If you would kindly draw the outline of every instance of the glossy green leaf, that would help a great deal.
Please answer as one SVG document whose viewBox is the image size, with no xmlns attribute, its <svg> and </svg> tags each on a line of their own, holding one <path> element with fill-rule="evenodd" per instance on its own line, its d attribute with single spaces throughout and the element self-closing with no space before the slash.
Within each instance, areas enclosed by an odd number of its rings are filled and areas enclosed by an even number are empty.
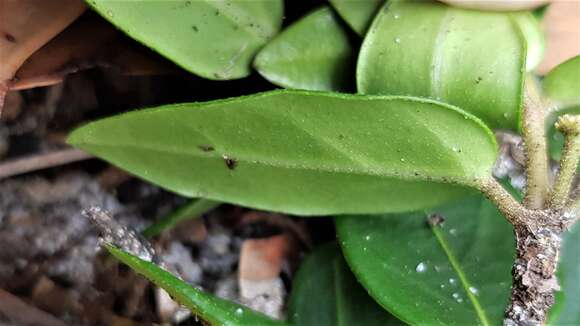
<svg viewBox="0 0 580 326">
<path fill-rule="evenodd" d="M 556 304 L 550 313 L 549 325 L 559 326 L 580 325 L 580 228 L 580 224 L 576 224 L 569 232 L 564 235 L 564 243 L 560 257 L 558 269 L 558 276 L 561 287 L 561 291 L 556 293 Z"/>
<path fill-rule="evenodd" d="M 413 325 L 500 325 L 509 297 L 511 278 L 511 268 L 515 251 L 513 234 L 510 226 L 491 203 L 478 195 L 428 212 L 374 216 L 346 216 L 336 218 L 337 231 L 346 259 L 357 278 L 366 288 L 372 297 L 390 312 L 404 321 Z M 435 213 L 445 218 L 443 224 L 430 226 L 428 217 Z"/>
<path fill-rule="evenodd" d="M 257 51 L 278 32 L 281 25 L 283 10 L 283 0 L 254 0 L 250 1 L 236 0 L 229 1 L 199 0 L 168 1 L 158 0 L 130 0 L 126 1 L 110 0 L 87 0 L 88 4 L 106 19 L 122 30 L 131 37 L 158 52 L 186 70 L 205 78 L 221 80 L 241 78 L 250 74 L 251 63 Z"/>
<path fill-rule="evenodd" d="M 274 84 L 287 88 L 313 90 L 346 91 L 354 88 L 353 80 L 355 67 L 354 52 L 349 41 L 348 36 L 339 23 L 338 19 L 329 7 L 323 7 L 311 13 L 289 27 L 276 37 L 261 50 L 254 61 L 254 66 L 259 73 Z"/>
<path fill-rule="evenodd" d="M 356 33 L 360 35 L 364 35 L 372 21 L 376 13 L 384 2 L 384 0 L 329 0 L 333 7 L 339 14 Z"/>
<path fill-rule="evenodd" d="M 158 286 L 165 290 L 177 301 L 186 307 L 196 315 L 213 325 L 236 326 L 271 325 L 286 325 L 284 322 L 275 320 L 253 310 L 233 302 L 222 299 L 206 293 L 190 285 L 154 264 L 127 253 L 115 247 L 109 246 L 105 246 L 110 253 L 125 264 L 144 276 Z"/>
<path fill-rule="evenodd" d="M 302 264 L 293 282 L 293 290 L 289 302 L 288 316 L 293 325 L 302 326 L 362 325 L 367 326 L 403 325 L 403 323 L 388 313 L 372 299 L 356 280 L 346 264 L 338 247 L 334 242 L 321 247 L 307 257 Z"/>
<path fill-rule="evenodd" d="M 523 35 L 526 42 L 526 70 L 531 71 L 539 65 L 543 58 L 545 46 L 544 34 L 539 21 L 531 12 L 523 12 L 521 13 L 514 13 L 512 16 L 516 24 Z"/>
<path fill-rule="evenodd" d="M 546 75 L 543 81 L 542 86 L 545 95 L 555 102 L 557 102 L 560 108 L 566 108 L 572 106 L 576 106 L 580 105 L 580 56 L 577 56 L 561 64 L 556 67 Z"/>
<path fill-rule="evenodd" d="M 564 144 L 564 135 L 559 131 L 555 127 L 555 123 L 560 116 L 567 114 L 580 115 L 580 106 L 570 108 L 557 111 L 550 114 L 546 120 L 546 136 L 548 141 L 549 151 L 551 158 L 555 160 L 560 160 L 561 154 Z"/>
<path fill-rule="evenodd" d="M 182 221 L 200 216 L 221 204 L 222 203 L 206 199 L 194 199 L 193 201 L 179 208 L 170 214 L 162 218 L 142 231 L 142 235 L 146 237 L 153 237 L 158 235 L 164 231 L 172 228 Z"/>
<path fill-rule="evenodd" d="M 73 132 L 68 142 L 113 163 L 143 178 L 182 195 L 224 201 L 261 209 L 304 215 L 319 215 L 347 213 L 408 211 L 436 205 L 465 194 L 466 186 L 476 187 L 481 179 L 487 179 L 496 157 L 497 146 L 492 132 L 477 119 L 459 109 L 429 100 L 403 97 L 369 96 L 282 90 L 211 102 L 171 105 L 133 112 L 91 123 Z"/>
<path fill-rule="evenodd" d="M 428 1 L 393 1 L 387 3 L 378 13 L 364 40 L 359 56 L 357 67 L 357 86 L 360 93 L 371 94 L 410 95 L 438 99 L 458 106 L 482 119 L 492 128 L 517 128 L 522 99 L 525 65 L 525 42 L 512 14 L 505 13 L 474 11 L 450 7 L 440 3 Z"/>
</svg>

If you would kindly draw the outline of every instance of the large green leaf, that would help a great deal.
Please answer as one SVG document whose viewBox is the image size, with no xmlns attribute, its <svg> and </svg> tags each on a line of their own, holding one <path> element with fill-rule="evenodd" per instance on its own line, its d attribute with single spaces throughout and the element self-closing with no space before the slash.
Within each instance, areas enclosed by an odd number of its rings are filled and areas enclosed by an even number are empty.
<svg viewBox="0 0 580 326">
<path fill-rule="evenodd" d="M 323 7 L 311 13 L 286 29 L 261 50 L 256 57 L 254 64 L 257 71 L 269 81 L 286 88 L 313 90 L 346 91 L 354 88 L 354 53 L 346 33 L 340 25 L 338 19 L 329 7 Z"/>
<path fill-rule="evenodd" d="M 513 14 L 475 11 L 456 8 L 429 1 L 390 1 L 378 13 L 364 40 L 359 56 L 357 67 L 357 83 L 359 92 L 369 94 L 411 95 L 438 99 L 458 106 L 480 117 L 492 128 L 517 128 L 522 99 L 525 65 L 526 44 Z"/>
<path fill-rule="evenodd" d="M 514 255 L 514 240 L 511 227 L 491 203 L 479 196 L 477 196 L 423 213 L 394 214 L 378 216 L 348 216 L 336 218 L 337 232 L 347 261 L 359 280 L 382 306 L 401 319 L 411 324 L 440 325 L 500 325 L 509 297 L 511 276 L 510 272 Z M 439 226 L 437 216 L 434 212 L 445 218 Z"/>
<path fill-rule="evenodd" d="M 339 14 L 356 33 L 360 35 L 364 35 L 377 11 L 384 2 L 384 0 L 329 0 L 333 7 Z"/>
<path fill-rule="evenodd" d="M 172 105 L 137 111 L 91 123 L 73 132 L 69 139 L 70 143 L 165 188 L 187 196 L 208 198 L 263 209 L 302 215 L 321 215 L 339 213 L 387 212 L 415 210 L 439 204 L 465 194 L 465 186 L 476 187 L 481 180 L 488 178 L 496 157 L 497 146 L 492 132 L 477 119 L 456 108 L 428 100 L 402 97 L 368 96 L 299 91 L 274 91 L 250 96 L 210 102 Z"/>
<path fill-rule="evenodd" d="M 367 326 L 404 325 L 369 297 L 367 293 L 356 280 L 347 266 L 337 245 L 332 243 L 319 248 L 304 260 L 293 282 L 293 290 L 289 302 L 288 316 L 293 325 L 304 326 L 362 325 Z"/>
<path fill-rule="evenodd" d="M 551 99 L 557 102 L 559 107 L 563 108 L 580 105 L 580 56 L 577 56 L 559 65 L 547 74 L 542 83 L 544 94 Z"/>
<path fill-rule="evenodd" d="M 185 306 L 195 314 L 212 325 L 235 326 L 274 325 L 286 325 L 284 322 L 275 320 L 255 311 L 238 304 L 208 294 L 190 285 L 154 264 L 122 251 L 115 247 L 108 245 L 106 247 L 111 254 L 133 269 L 137 272 L 168 292 L 174 299 Z"/>
<path fill-rule="evenodd" d="M 560 262 L 558 268 L 558 276 L 562 291 L 557 293 L 556 304 L 550 314 L 549 325 L 580 325 L 580 229 L 580 224 L 576 224 L 564 237 L 564 244 L 560 258 Z"/>
<path fill-rule="evenodd" d="M 188 71 L 206 78 L 219 80 L 240 78 L 249 75 L 251 62 L 255 54 L 280 28 L 283 14 L 283 0 L 254 0 L 250 1 L 236 0 L 228 1 L 206 0 L 168 1 L 158 0 L 87 0 L 87 3 L 101 15 L 133 38 L 163 55 Z"/>
</svg>

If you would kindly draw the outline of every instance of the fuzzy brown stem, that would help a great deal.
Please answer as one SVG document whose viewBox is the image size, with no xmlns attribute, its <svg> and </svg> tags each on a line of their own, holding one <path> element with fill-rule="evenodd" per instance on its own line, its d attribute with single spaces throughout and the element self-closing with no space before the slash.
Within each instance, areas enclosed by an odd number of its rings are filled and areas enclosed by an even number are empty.
<svg viewBox="0 0 580 326">
<path fill-rule="evenodd" d="M 510 303 L 506 311 L 506 318 L 503 325 L 519 325 L 528 326 L 545 325 L 549 310 L 555 302 L 555 294 L 560 288 L 555 274 L 562 241 L 561 237 L 562 229 L 558 225 L 534 228 L 524 225 L 516 225 L 514 229 L 517 250 L 516 259 L 512 269 L 513 283 Z"/>
</svg>

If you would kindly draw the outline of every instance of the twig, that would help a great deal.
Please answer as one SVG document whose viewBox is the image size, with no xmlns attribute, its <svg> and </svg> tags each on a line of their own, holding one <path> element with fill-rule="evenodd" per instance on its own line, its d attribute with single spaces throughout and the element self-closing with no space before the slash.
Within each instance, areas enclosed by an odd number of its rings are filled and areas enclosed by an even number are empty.
<svg viewBox="0 0 580 326">
<path fill-rule="evenodd" d="M 518 202 L 515 199 L 512 195 L 507 192 L 499 182 L 492 177 L 480 184 L 480 191 L 491 201 L 495 204 L 495 205 L 510 223 L 515 226 L 521 224 L 523 216 L 527 213 L 528 210 Z"/>
<path fill-rule="evenodd" d="M 554 208 L 560 208 L 565 205 L 569 197 L 571 187 L 576 171 L 580 157 L 580 116 L 564 115 L 556 122 L 556 128 L 565 134 L 565 142 L 560 162 L 560 169 L 550 195 L 549 207 Z"/>
<path fill-rule="evenodd" d="M 527 181 L 526 194 L 524 200 L 524 205 L 530 209 L 542 209 L 548 196 L 549 185 L 548 174 L 548 164 L 547 151 L 544 122 L 547 111 L 540 98 L 537 91 L 532 82 L 526 82 L 526 92 L 524 100 L 522 131 L 525 145 L 526 161 L 526 171 Z"/>
<path fill-rule="evenodd" d="M 13 160 L 0 164 L 0 179 L 2 179 L 21 174 L 47 168 L 63 165 L 70 163 L 89 159 L 94 157 L 92 155 L 77 149 L 65 149 L 41 154 Z"/>
</svg>

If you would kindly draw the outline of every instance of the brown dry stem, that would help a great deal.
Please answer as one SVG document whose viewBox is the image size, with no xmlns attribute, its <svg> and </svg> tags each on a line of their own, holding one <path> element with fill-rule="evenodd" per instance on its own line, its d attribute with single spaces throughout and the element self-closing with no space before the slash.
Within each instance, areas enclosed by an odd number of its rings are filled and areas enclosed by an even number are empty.
<svg viewBox="0 0 580 326">
<path fill-rule="evenodd" d="M 7 178 L 13 176 L 38 170 L 62 165 L 93 158 L 93 156 L 83 151 L 76 149 L 66 149 L 45 153 L 5 162 L 0 164 L 0 179 Z"/>
</svg>

